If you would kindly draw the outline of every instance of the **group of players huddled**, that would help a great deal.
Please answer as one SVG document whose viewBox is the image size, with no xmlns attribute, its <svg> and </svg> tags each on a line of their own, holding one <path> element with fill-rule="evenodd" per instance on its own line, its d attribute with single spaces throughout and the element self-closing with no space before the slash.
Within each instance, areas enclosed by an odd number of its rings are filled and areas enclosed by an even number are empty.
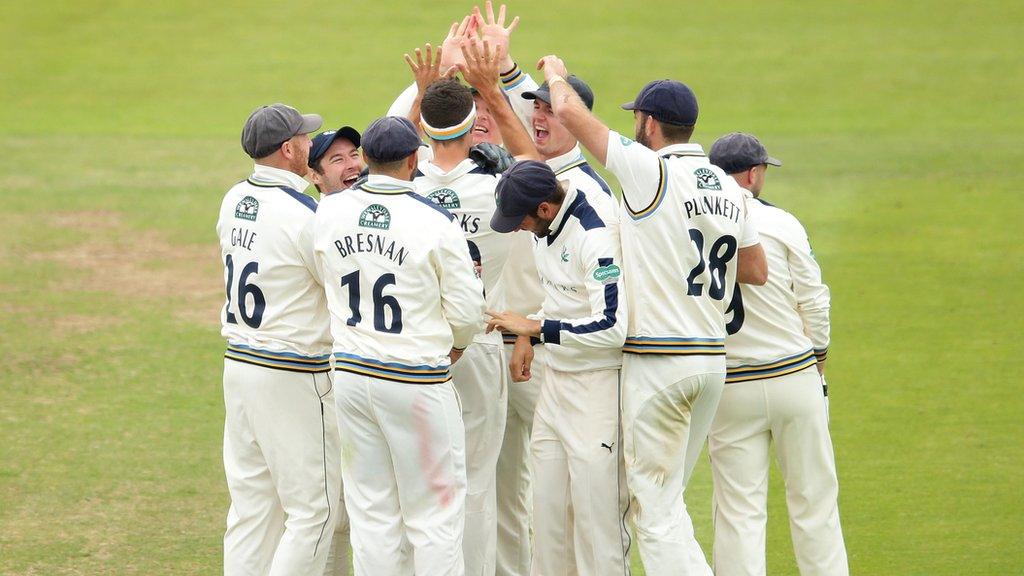
<svg viewBox="0 0 1024 576">
<path fill-rule="evenodd" d="M 350 545 L 356 575 L 590 576 L 630 574 L 630 546 L 635 536 L 647 575 L 764 575 L 769 447 L 773 442 L 785 483 L 796 561 L 803 575 L 844 575 L 849 573 L 837 505 L 838 486 L 829 431 L 824 365 L 829 339 L 829 293 L 799 221 L 759 198 L 768 165 L 781 166 L 753 136 L 735 132 L 715 141 L 709 156 L 690 139 L 698 116 L 697 98 L 685 84 L 672 80 L 650 81 L 625 108 L 634 115 L 634 135 L 618 135 L 593 115 L 594 91 L 553 54 L 539 60 L 540 86 L 509 54 L 510 36 L 518 24 L 488 2 L 451 26 L 444 43 L 405 55 L 416 81 L 363 134 L 348 126 L 318 134 L 323 119 L 279 103 L 256 109 L 243 126 L 242 147 L 255 162 L 253 173 L 224 196 L 217 227 L 225 269 L 224 464 L 231 500 L 224 543 L 225 575 L 347 575 Z M 713 473 L 714 554 L 710 564 L 695 538 L 683 492 L 707 438 Z M 582 154 L 583 147 L 619 180 L 621 202 Z M 304 193 L 309 177 L 321 194 L 320 204 Z"/>
</svg>

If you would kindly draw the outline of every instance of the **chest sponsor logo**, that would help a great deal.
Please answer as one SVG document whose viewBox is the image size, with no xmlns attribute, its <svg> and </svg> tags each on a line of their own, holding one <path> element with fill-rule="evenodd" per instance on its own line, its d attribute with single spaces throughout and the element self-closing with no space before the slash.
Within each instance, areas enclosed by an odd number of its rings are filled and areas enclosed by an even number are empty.
<svg viewBox="0 0 1024 576">
<path fill-rule="evenodd" d="M 570 256 L 570 255 L 565 247 L 562 248 L 561 257 L 561 261 L 564 262 L 569 262 Z"/>
<path fill-rule="evenodd" d="M 698 168 L 694 173 L 697 183 L 697 188 L 707 190 L 720 190 L 722 189 L 720 181 L 717 175 L 709 169 L 705 168 Z"/>
<path fill-rule="evenodd" d="M 448 188 L 442 188 L 429 193 L 428 198 L 442 207 L 450 210 L 460 208 L 461 205 L 460 200 L 455 190 Z"/>
<path fill-rule="evenodd" d="M 359 222 L 359 226 L 370 228 L 381 229 L 385 230 L 389 229 L 391 218 L 389 210 L 385 207 L 379 204 L 370 204 L 360 215 Z"/>
<path fill-rule="evenodd" d="M 259 203 L 253 196 L 246 196 L 236 205 L 235 214 L 236 218 L 252 221 L 256 220 L 259 207 Z"/>
<path fill-rule="evenodd" d="M 596 269 L 593 275 L 594 279 L 604 284 L 609 284 L 617 281 L 621 274 L 620 268 L 614 264 L 600 267 Z"/>
</svg>

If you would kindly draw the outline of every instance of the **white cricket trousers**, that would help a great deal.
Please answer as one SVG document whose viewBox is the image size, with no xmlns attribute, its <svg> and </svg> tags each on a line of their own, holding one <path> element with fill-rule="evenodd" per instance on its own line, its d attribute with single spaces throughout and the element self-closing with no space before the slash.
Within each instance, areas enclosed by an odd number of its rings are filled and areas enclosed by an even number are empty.
<svg viewBox="0 0 1024 576">
<path fill-rule="evenodd" d="M 354 568 L 356 576 L 462 576 L 464 572 L 462 543 L 466 488 L 465 437 L 457 395 L 450 381 L 439 384 L 402 383 L 340 371 L 335 371 L 335 391 L 342 448 L 342 473 L 345 484 L 344 497 L 350 521 Z"/>
<path fill-rule="evenodd" d="M 558 371 L 546 366 L 535 415 L 531 444 L 532 452 L 534 520 L 535 539 L 532 572 L 533 576 L 621 576 L 629 574 L 629 535 L 624 523 L 628 502 L 620 439 L 619 369 L 611 369 L 573 373 Z"/>
<path fill-rule="evenodd" d="M 684 501 L 685 486 L 701 452 L 721 396 L 725 376 L 724 371 L 704 373 L 678 379 L 679 362 L 673 358 L 624 354 L 623 426 L 626 470 L 631 492 L 637 505 L 635 514 L 636 534 L 645 571 L 650 576 L 711 576 L 711 569 L 695 537 L 693 526 Z"/>
<path fill-rule="evenodd" d="M 534 346 L 534 358 L 531 370 L 533 378 L 524 382 L 510 382 L 508 386 L 508 408 L 505 429 L 497 466 L 497 549 L 496 576 L 529 576 L 531 560 L 531 517 L 532 513 L 531 478 L 529 459 L 530 443 L 535 411 L 547 353 L 542 345 Z M 506 358 L 512 357 L 513 345 L 505 345 Z"/>
<path fill-rule="evenodd" d="M 263 367 L 225 359 L 224 378 L 225 420 L 224 445 L 224 465 L 231 502 L 224 539 L 224 572 L 226 576 L 303 576 L 324 573 L 340 505 L 340 449 L 331 380 L 328 373 L 302 373 Z"/>
<path fill-rule="evenodd" d="M 452 381 L 459 398 L 465 430 L 465 456 L 467 479 L 467 490 L 465 506 L 465 528 L 463 545 L 466 575 L 471 576 L 495 576 L 497 524 L 496 497 L 496 469 L 505 426 L 509 373 L 501 340 L 494 343 L 475 342 L 468 346 L 460 359 L 451 369 Z"/>
<path fill-rule="evenodd" d="M 715 523 L 714 561 L 716 574 L 720 576 L 753 576 L 766 574 L 765 548 L 769 470 L 769 448 L 773 440 L 780 469 L 784 479 L 793 545 L 800 573 L 804 576 L 847 576 L 849 572 L 838 508 L 838 483 L 821 380 L 814 366 L 782 377 L 727 384 L 709 438 L 714 484 L 713 508 Z"/>
</svg>

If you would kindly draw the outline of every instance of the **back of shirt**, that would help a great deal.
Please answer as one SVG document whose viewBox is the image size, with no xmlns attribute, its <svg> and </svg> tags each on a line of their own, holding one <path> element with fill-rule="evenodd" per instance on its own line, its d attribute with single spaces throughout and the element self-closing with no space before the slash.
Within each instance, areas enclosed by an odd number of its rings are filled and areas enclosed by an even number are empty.
<svg viewBox="0 0 1024 576">
<path fill-rule="evenodd" d="M 452 213 L 464 233 L 473 259 L 479 263 L 488 307 L 502 306 L 493 300 L 492 296 L 509 254 L 512 235 L 496 233 L 490 226 L 490 220 L 496 208 L 495 190 L 499 177 L 476 164 L 473 160 L 467 159 L 446 173 L 431 162 L 421 162 L 419 174 L 414 178 L 417 193 Z"/>
<path fill-rule="evenodd" d="M 325 197 L 317 214 L 314 246 L 317 265 L 323 276 L 328 300 L 337 369 L 401 382 L 428 383 L 448 381 L 449 349 L 466 347 L 481 329 L 484 307 L 481 281 L 476 277 L 464 233 L 448 211 L 414 192 L 412 183 L 372 174 L 367 181 L 345 192 Z"/>
<path fill-rule="evenodd" d="M 764 286 L 743 285 L 734 293 L 729 335 L 726 341 L 728 373 L 727 381 L 740 381 L 785 375 L 815 364 L 817 359 L 824 360 L 829 341 L 829 316 L 830 300 L 828 287 L 822 283 L 820 269 L 812 254 L 805 230 L 794 216 L 761 200 L 754 200 L 748 203 L 752 215 L 756 217 L 757 227 L 768 264 L 768 280 Z"/>
<path fill-rule="evenodd" d="M 757 230 L 747 222 L 747 210 L 742 189 L 718 168 L 710 164 L 699 145 L 687 144 L 670 146 L 657 153 L 612 131 L 609 137 L 608 166 L 623 186 L 623 216 L 619 224 L 631 314 L 629 333 L 624 352 L 724 356 L 725 319 L 735 281 L 739 249 L 758 244 Z"/>
<path fill-rule="evenodd" d="M 223 335 L 229 342 L 228 356 L 237 360 L 289 369 L 314 368 L 325 371 L 330 344 L 329 325 L 325 299 L 313 259 L 312 230 L 317 202 L 292 188 L 250 178 L 232 187 L 223 199 L 216 228 L 220 241 L 222 262 L 225 268 L 226 304 L 221 313 Z"/>
</svg>

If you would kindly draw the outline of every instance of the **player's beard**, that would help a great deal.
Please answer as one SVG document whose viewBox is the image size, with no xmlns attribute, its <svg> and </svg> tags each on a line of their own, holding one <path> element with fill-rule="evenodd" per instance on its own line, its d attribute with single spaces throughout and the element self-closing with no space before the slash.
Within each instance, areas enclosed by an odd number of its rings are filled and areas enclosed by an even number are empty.
<svg viewBox="0 0 1024 576">
<path fill-rule="evenodd" d="M 645 133 L 646 131 L 646 125 L 651 116 L 642 113 L 640 124 L 636 127 L 634 140 L 644 146 L 650 148 L 650 142 Z"/>
</svg>

